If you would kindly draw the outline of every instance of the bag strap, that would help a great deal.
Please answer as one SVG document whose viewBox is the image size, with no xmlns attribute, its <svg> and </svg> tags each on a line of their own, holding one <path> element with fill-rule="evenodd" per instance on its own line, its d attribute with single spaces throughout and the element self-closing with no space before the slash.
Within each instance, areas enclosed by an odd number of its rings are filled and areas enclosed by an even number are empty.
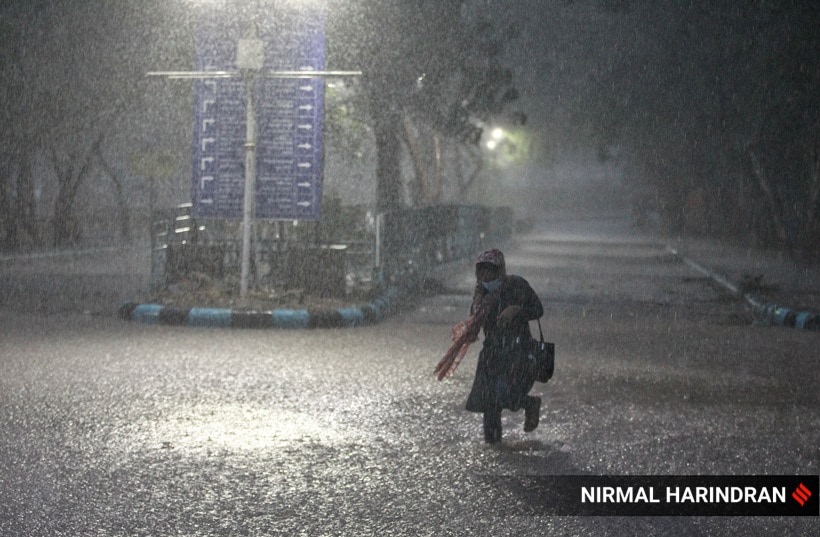
<svg viewBox="0 0 820 537">
<path fill-rule="evenodd" d="M 540 317 L 537 321 L 539 329 L 539 334 L 541 343 L 542 342 L 544 342 L 544 338 L 540 322 Z"/>
</svg>

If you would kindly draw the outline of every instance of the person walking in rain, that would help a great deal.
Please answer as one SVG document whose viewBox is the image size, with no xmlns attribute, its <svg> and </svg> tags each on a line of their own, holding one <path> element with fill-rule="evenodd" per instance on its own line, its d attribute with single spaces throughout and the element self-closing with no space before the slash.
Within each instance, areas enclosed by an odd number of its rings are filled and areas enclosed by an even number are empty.
<svg viewBox="0 0 820 537">
<path fill-rule="evenodd" d="M 476 285 L 470 312 L 471 317 L 453 328 L 454 343 L 436 367 L 435 373 L 440 380 L 452 373 L 466 352 L 468 345 L 477 339 L 482 328 L 485 336 L 479 356 L 474 381 L 466 403 L 466 410 L 483 413 L 484 442 L 495 444 L 501 441 L 502 433 L 501 413 L 504 409 L 517 411 L 523 408 L 525 412 L 524 432 L 534 431 L 539 422 L 541 398 L 528 395 L 536 379 L 532 370 L 519 367 L 518 355 L 515 351 L 515 340 L 528 341 L 531 335 L 528 322 L 543 316 L 543 304 L 524 277 L 507 274 L 503 253 L 495 248 L 482 253 L 475 262 Z"/>
</svg>

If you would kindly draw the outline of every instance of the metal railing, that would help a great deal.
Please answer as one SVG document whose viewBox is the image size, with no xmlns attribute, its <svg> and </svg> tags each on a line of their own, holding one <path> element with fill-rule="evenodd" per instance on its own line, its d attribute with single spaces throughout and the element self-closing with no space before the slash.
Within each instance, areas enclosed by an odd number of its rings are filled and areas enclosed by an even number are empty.
<svg viewBox="0 0 820 537">
<path fill-rule="evenodd" d="M 304 222 L 258 221 L 254 223 L 250 271 L 252 288 L 298 288 L 323 296 L 337 296 L 379 288 L 406 277 L 426 277 L 433 268 L 443 264 L 472 257 L 489 245 L 497 244 L 512 235 L 513 220 L 512 209 L 452 204 L 396 211 L 377 216 L 365 206 L 337 207 L 320 222 Z M 151 287 L 155 291 L 198 272 L 230 284 L 240 282 L 240 221 L 226 220 L 198 220 L 192 216 L 190 203 L 169 210 L 156 212 L 152 229 L 152 266 Z"/>
</svg>

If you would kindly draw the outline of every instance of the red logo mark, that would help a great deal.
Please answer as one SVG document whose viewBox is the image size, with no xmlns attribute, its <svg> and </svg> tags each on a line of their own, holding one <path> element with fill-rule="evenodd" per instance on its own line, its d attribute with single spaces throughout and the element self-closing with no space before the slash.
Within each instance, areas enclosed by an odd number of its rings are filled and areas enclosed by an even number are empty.
<svg viewBox="0 0 820 537">
<path fill-rule="evenodd" d="M 796 489 L 792 494 L 793 499 L 794 499 L 802 506 L 808 501 L 812 494 L 810 490 L 801 482 Z"/>
</svg>

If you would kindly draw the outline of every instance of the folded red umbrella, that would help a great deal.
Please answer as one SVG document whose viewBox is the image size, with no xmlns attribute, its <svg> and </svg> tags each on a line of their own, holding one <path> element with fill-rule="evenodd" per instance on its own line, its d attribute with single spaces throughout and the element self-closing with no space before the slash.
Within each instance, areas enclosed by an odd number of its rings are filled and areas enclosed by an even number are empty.
<svg viewBox="0 0 820 537">
<path fill-rule="evenodd" d="M 476 340 L 480 327 L 472 318 L 454 325 L 451 331 L 451 337 L 454 342 L 436 366 L 434 372 L 439 380 L 451 375 L 455 370 L 465 355 L 471 343 Z"/>
</svg>

